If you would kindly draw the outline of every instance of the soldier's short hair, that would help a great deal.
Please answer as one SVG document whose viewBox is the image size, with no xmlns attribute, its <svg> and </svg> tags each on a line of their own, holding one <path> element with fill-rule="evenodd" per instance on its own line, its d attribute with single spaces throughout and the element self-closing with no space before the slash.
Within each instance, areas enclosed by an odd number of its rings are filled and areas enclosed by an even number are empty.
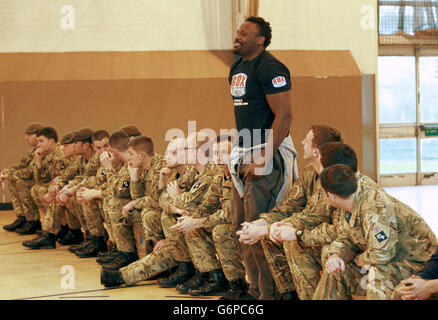
<svg viewBox="0 0 438 320">
<path fill-rule="evenodd" d="M 58 137 L 57 133 L 55 129 L 51 127 L 43 127 L 42 129 L 38 130 L 37 135 L 37 137 L 43 136 L 50 140 L 51 139 L 52 139 L 56 142 L 58 142 Z"/>
<path fill-rule="evenodd" d="M 129 147 L 131 147 L 137 152 L 143 152 L 150 156 L 154 154 L 153 142 L 151 138 L 149 137 L 143 136 L 135 137 L 135 138 L 129 142 Z"/>
<path fill-rule="evenodd" d="M 355 151 L 348 145 L 344 143 L 340 142 L 329 142 L 324 144 L 319 147 L 319 151 L 321 156 L 320 160 L 323 167 L 324 168 L 337 164 L 342 164 L 347 165 L 354 171 L 352 172 L 357 172 L 357 157 Z"/>
<path fill-rule="evenodd" d="M 25 130 L 25 134 L 37 134 L 37 132 L 43 128 L 43 125 L 41 123 L 35 122 L 37 123 L 31 123 L 27 126 Z"/>
<path fill-rule="evenodd" d="M 110 138 L 110 137 L 109 133 L 105 130 L 99 130 L 95 132 L 94 133 L 91 138 L 91 142 L 94 143 L 96 141 L 100 141 L 106 138 Z"/>
<path fill-rule="evenodd" d="M 321 174 L 320 177 L 321 184 L 324 190 L 345 199 L 356 192 L 357 188 L 357 182 L 355 174 L 352 169 L 348 166 L 343 164 L 336 164 L 324 169 Z"/>
<path fill-rule="evenodd" d="M 129 136 L 121 131 L 118 131 L 113 133 L 110 137 L 109 141 L 111 148 L 113 148 L 121 152 L 125 152 L 128 148 L 129 140 Z"/>
<path fill-rule="evenodd" d="M 310 127 L 310 131 L 311 129 L 313 133 L 313 139 L 312 144 L 313 148 L 318 148 L 323 144 L 329 142 L 343 142 L 342 138 L 341 137 L 341 132 L 337 129 L 328 125 L 322 124 L 315 124 Z"/>
<path fill-rule="evenodd" d="M 69 144 L 75 143 L 76 141 L 76 136 L 74 132 L 70 132 L 66 134 L 62 137 L 60 144 L 64 145 Z"/>
<path fill-rule="evenodd" d="M 139 126 L 137 126 L 133 124 L 130 124 L 123 126 L 119 129 L 120 131 L 125 133 L 126 134 L 130 137 L 136 137 L 141 135 L 141 133 L 138 127 Z"/>
</svg>

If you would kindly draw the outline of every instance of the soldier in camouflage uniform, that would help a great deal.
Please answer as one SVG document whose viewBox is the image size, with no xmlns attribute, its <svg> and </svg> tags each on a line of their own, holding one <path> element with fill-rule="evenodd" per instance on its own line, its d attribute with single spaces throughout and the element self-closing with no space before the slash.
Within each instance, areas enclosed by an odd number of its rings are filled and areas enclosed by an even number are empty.
<svg viewBox="0 0 438 320">
<path fill-rule="evenodd" d="M 283 230 L 295 241 L 284 241 L 283 244 L 287 259 L 298 295 L 301 300 L 307 300 L 312 298 L 320 279 L 320 272 L 322 271 L 321 258 L 327 247 L 337 236 L 338 223 L 341 210 L 331 207 L 327 201 L 323 192 L 319 179 L 317 180 L 315 193 L 308 202 L 306 208 L 301 212 L 295 214 L 273 225 L 270 230 L 274 238 L 278 228 L 289 229 L 288 231 Z M 347 145 L 340 142 L 328 142 L 319 147 L 321 166 L 320 172 L 326 167 L 336 164 L 344 164 L 349 166 L 356 174 L 358 178 L 377 186 L 371 179 L 357 172 L 357 160 L 356 155 L 353 149 Z M 299 236 L 297 241 L 297 233 Z"/>
<path fill-rule="evenodd" d="M 437 248 L 437 242 L 434 234 L 425 221 L 413 210 L 403 203 L 387 194 L 383 189 L 357 179 L 350 167 L 338 164 L 327 168 L 321 174 L 321 184 L 331 205 L 344 210 L 339 222 L 340 226 L 336 240 L 331 243 L 327 251 L 328 258 L 324 265 L 324 272 L 316 290 L 313 299 L 319 300 L 326 299 L 351 299 L 352 294 L 366 295 L 367 299 L 373 300 L 390 299 L 397 284 L 422 268 Z"/>
<path fill-rule="evenodd" d="M 209 215 L 209 210 L 204 210 L 205 200 L 196 210 L 184 214 L 175 228 L 190 237 L 190 242 L 186 237 L 195 265 L 201 272 L 199 277 L 195 277 L 177 288 L 181 293 L 188 292 L 194 296 L 215 295 L 224 293 L 224 279 L 221 279 L 222 271 L 218 271 L 221 267 L 226 278 L 231 284 L 231 290 L 222 298 L 227 299 L 244 299 L 248 288 L 245 278 L 245 271 L 238 250 L 238 244 L 231 221 L 230 211 L 231 201 L 232 182 L 228 166 L 228 157 L 232 148 L 231 137 L 221 135 L 213 146 L 213 157 L 221 172 L 213 177 L 209 188 L 204 197 L 213 203 L 219 194 L 220 208 L 215 212 Z M 208 255 L 209 251 L 205 249 L 205 245 L 211 246 L 210 239 L 214 240 L 213 245 L 218 255 L 219 264 L 212 256 Z M 210 271 L 210 282 L 208 275 Z"/>
<path fill-rule="evenodd" d="M 101 164 L 106 169 L 108 200 L 105 199 L 103 205 L 104 214 L 108 216 L 117 250 L 109 261 L 105 261 L 104 265 L 112 262 L 115 258 L 120 262 L 124 262 L 126 265 L 138 259 L 135 247 L 132 247 L 133 237 L 132 232 L 126 226 L 127 221 L 124 218 L 122 214 L 123 207 L 131 201 L 130 184 L 130 175 L 127 164 L 129 159 L 128 149 L 129 137 L 123 132 L 117 131 L 110 136 L 111 152 L 103 152 L 100 157 Z M 118 171 L 116 163 L 122 163 Z"/>
<path fill-rule="evenodd" d="M 44 215 L 42 229 L 42 233 L 36 238 L 32 240 L 23 242 L 23 245 L 32 249 L 38 249 L 43 248 L 48 249 L 52 249 L 56 248 L 55 236 L 60 231 L 62 218 L 64 217 L 64 212 L 65 208 L 56 201 L 54 197 L 49 194 L 47 185 L 43 185 L 37 189 L 32 189 L 34 192 L 35 201 Z M 71 160 L 76 155 L 74 145 L 76 138 L 74 132 L 64 135 L 61 141 L 62 148 L 61 153 L 54 155 L 52 162 L 46 155 L 46 161 L 45 165 L 54 165 L 51 175 L 50 180 L 53 183 L 57 178 L 68 166 Z M 58 168 L 57 157 L 63 161 L 63 165 L 60 171 Z M 71 227 L 80 228 L 79 224 Z M 59 175 L 53 178 L 57 173 Z M 56 153 L 59 151 L 56 148 Z"/>
<path fill-rule="evenodd" d="M 151 252 L 154 244 L 163 237 L 159 235 L 161 228 L 161 209 L 159 205 L 159 198 L 164 186 L 160 189 L 158 185 L 160 177 L 160 171 L 165 165 L 165 160 L 163 156 L 153 152 L 153 142 L 149 137 L 139 136 L 130 141 L 128 153 L 128 169 L 130 176 L 130 193 L 133 200 L 124 205 L 122 211 L 115 211 L 112 219 L 125 220 L 114 230 L 116 242 L 118 247 L 123 247 L 123 249 L 112 261 L 103 266 L 107 269 L 116 270 L 127 265 L 131 262 L 126 253 L 134 254 L 141 248 L 136 248 L 133 229 L 136 224 L 143 233 L 139 235 L 148 245 L 149 253 Z"/>
<path fill-rule="evenodd" d="M 30 196 L 30 190 L 34 183 L 33 179 L 22 175 L 22 173 L 27 171 L 34 156 L 34 153 L 37 146 L 37 132 L 44 127 L 38 123 L 33 123 L 28 125 L 25 131 L 25 138 L 26 142 L 32 149 L 27 152 L 18 164 L 2 171 L 0 174 L 0 182 L 5 181 L 9 189 L 14 210 L 17 217 L 15 221 L 8 225 L 3 226 L 4 229 L 8 231 L 14 231 L 18 228 L 22 227 L 26 222 L 25 213 L 26 208 L 23 205 L 17 190 L 17 180 L 24 180 L 21 184 L 26 186 L 25 190 L 27 190 Z"/>
<path fill-rule="evenodd" d="M 246 223 L 243 229 L 238 233 L 240 237 L 240 241 L 247 244 L 253 244 L 260 240 L 272 275 L 276 285 L 277 289 L 281 295 L 281 299 L 296 299 L 297 295 L 293 279 L 282 244 L 275 243 L 268 238 L 270 226 L 275 223 L 287 218 L 292 217 L 296 214 L 312 216 L 312 211 L 319 201 L 320 195 L 320 189 L 318 192 L 319 178 L 318 172 L 322 170 L 319 159 L 320 155 L 318 148 L 324 143 L 332 141 L 341 141 L 341 133 L 336 129 L 329 126 L 317 124 L 312 126 L 306 135 L 302 142 L 304 150 L 303 156 L 304 160 L 311 162 L 301 172 L 300 176 L 294 183 L 288 197 L 269 212 L 260 214 L 260 219 L 256 220 L 251 223 Z M 313 225 L 324 222 L 328 219 L 326 214 L 315 215 Z M 309 205 L 308 209 L 304 211 L 307 205 Z"/>
<path fill-rule="evenodd" d="M 133 285 L 140 281 L 146 280 L 165 272 L 174 267 L 180 262 L 190 262 L 190 256 L 185 242 L 183 233 L 170 228 L 177 223 L 176 216 L 180 216 L 177 209 L 172 205 L 173 201 L 168 194 L 165 187 L 159 199 L 160 206 L 163 210 L 161 216 L 162 228 L 165 238 L 158 241 L 154 247 L 153 252 L 138 260 L 119 270 L 111 270 L 102 268 L 101 275 L 101 283 L 107 287 L 117 286 L 122 284 Z M 158 186 L 159 189 L 171 182 L 176 181 L 179 188 L 187 191 L 193 183 L 197 173 L 193 165 L 185 165 L 184 154 L 184 138 L 178 138 L 171 141 L 166 150 L 166 167 L 161 170 Z"/>
</svg>

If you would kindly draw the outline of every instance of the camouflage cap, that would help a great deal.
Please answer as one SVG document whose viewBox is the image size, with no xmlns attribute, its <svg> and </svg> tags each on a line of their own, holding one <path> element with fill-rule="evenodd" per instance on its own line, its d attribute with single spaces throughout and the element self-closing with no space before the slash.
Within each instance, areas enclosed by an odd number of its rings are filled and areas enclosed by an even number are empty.
<svg viewBox="0 0 438 320">
<path fill-rule="evenodd" d="M 44 127 L 43 126 L 41 123 L 30 123 L 25 130 L 25 134 L 35 134 Z"/>
<path fill-rule="evenodd" d="M 94 133 L 94 130 L 88 127 L 85 127 L 75 131 L 76 141 L 91 141 L 91 138 Z"/>
<path fill-rule="evenodd" d="M 126 134 L 130 137 L 134 137 L 142 135 L 139 129 L 136 125 L 132 124 L 128 124 L 130 125 L 126 125 L 120 128 L 120 131 Z"/>
<path fill-rule="evenodd" d="M 63 136 L 61 141 L 61 145 L 70 144 L 76 142 L 76 137 L 75 132 L 69 132 Z"/>
</svg>

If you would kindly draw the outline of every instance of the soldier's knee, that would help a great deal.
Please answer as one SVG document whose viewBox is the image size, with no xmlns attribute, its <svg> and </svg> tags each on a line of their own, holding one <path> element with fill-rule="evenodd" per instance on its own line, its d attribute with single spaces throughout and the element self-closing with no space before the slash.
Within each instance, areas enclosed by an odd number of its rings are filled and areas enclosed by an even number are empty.
<svg viewBox="0 0 438 320">
<path fill-rule="evenodd" d="M 223 239 L 228 239 L 233 237 L 233 229 L 232 225 L 226 224 L 222 224 L 214 227 L 212 231 L 213 240 L 216 242 L 216 241 L 220 241 Z"/>
</svg>

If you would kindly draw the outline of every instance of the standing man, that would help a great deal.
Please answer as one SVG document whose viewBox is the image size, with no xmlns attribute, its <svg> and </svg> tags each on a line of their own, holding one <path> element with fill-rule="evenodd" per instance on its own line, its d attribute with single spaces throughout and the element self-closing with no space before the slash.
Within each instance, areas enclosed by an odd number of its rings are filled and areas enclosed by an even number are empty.
<svg viewBox="0 0 438 320">
<path fill-rule="evenodd" d="M 291 87 L 290 74 L 287 67 L 266 50 L 271 40 L 271 28 L 269 23 L 260 17 L 249 17 L 240 27 L 235 38 L 234 53 L 240 56 L 230 69 L 229 79 L 234 105 L 234 110 L 237 130 L 239 131 L 239 143 L 230 156 L 230 170 L 234 184 L 232 196 L 232 222 L 236 232 L 240 230 L 244 221 L 250 222 L 259 218 L 260 212 L 269 212 L 288 193 L 297 174 L 296 161 L 296 153 L 289 132 L 292 119 L 291 104 Z M 258 299 L 274 299 L 275 287 L 261 244 L 250 245 L 240 244 L 240 253 L 245 265 L 250 285 L 249 294 Z"/>
</svg>

